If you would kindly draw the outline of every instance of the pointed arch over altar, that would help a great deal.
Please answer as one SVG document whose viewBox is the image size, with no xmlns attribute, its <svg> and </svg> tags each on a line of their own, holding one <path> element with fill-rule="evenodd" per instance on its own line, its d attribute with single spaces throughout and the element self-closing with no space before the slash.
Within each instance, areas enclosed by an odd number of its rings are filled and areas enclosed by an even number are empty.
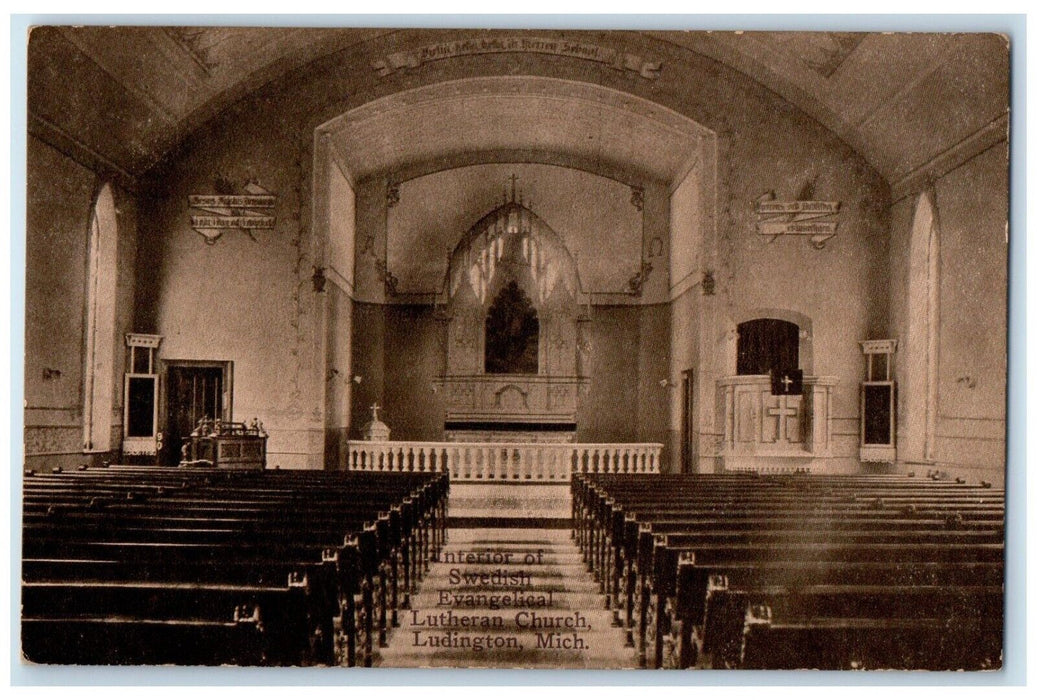
<svg viewBox="0 0 1037 700">
<path fill-rule="evenodd" d="M 585 369 L 580 361 L 581 323 L 589 319 L 588 295 L 582 289 L 577 263 L 559 234 L 524 202 L 518 201 L 513 188 L 510 199 L 480 218 L 460 239 L 451 254 L 439 307 L 447 328 L 447 368 L 441 379 L 446 401 L 445 432 L 448 438 L 520 435 L 523 440 L 574 440 L 581 385 L 586 382 Z M 533 343 L 523 361 L 509 365 L 501 361 L 499 343 Z M 516 307 L 528 305 L 519 317 L 517 309 L 506 312 L 499 306 L 512 297 Z M 524 326 L 526 330 L 501 328 L 502 322 Z M 516 314 L 503 322 L 503 313 Z"/>
</svg>

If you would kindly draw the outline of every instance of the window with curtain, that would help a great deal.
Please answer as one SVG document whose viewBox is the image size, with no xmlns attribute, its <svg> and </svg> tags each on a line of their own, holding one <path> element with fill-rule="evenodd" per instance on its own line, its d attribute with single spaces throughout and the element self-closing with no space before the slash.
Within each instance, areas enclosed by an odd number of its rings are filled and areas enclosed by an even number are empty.
<svg viewBox="0 0 1037 700">
<path fill-rule="evenodd" d="M 738 324 L 737 359 L 737 375 L 759 375 L 770 374 L 772 370 L 781 371 L 799 368 L 799 326 L 794 323 L 778 319 L 762 318 L 748 321 Z"/>
</svg>

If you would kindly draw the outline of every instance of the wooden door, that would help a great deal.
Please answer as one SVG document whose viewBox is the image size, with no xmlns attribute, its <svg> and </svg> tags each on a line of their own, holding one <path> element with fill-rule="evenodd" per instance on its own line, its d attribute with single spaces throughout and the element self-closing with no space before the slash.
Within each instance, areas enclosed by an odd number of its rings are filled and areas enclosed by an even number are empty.
<svg viewBox="0 0 1037 700">
<path fill-rule="evenodd" d="M 167 379 L 167 416 L 163 464 L 178 464 L 181 458 L 181 449 L 184 442 L 203 417 L 227 419 L 224 413 L 224 391 L 225 385 L 224 370 L 223 366 L 184 366 L 174 365 L 169 367 Z"/>
</svg>

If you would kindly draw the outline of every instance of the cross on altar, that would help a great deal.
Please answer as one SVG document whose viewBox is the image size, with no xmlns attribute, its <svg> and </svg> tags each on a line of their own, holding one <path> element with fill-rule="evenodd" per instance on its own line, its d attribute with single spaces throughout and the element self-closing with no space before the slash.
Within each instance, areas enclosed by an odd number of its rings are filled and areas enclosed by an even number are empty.
<svg viewBox="0 0 1037 700">
<path fill-rule="evenodd" d="M 779 406 L 766 409 L 768 415 L 778 419 L 778 434 L 777 438 L 789 442 L 788 423 L 788 419 L 794 417 L 798 416 L 798 409 L 787 406 L 787 397 L 783 395 L 779 398 Z M 782 381 L 788 381 L 787 377 Z"/>
<path fill-rule="evenodd" d="M 364 440 L 375 441 L 388 441 L 391 432 L 388 426 L 379 420 L 378 413 L 379 409 L 382 408 L 379 404 L 375 403 L 369 407 L 372 409 L 372 420 L 363 427 L 362 434 Z"/>
<path fill-rule="evenodd" d="M 795 383 L 794 380 L 790 379 L 786 373 L 779 382 L 784 386 L 786 393 L 788 392 L 790 385 Z"/>
</svg>

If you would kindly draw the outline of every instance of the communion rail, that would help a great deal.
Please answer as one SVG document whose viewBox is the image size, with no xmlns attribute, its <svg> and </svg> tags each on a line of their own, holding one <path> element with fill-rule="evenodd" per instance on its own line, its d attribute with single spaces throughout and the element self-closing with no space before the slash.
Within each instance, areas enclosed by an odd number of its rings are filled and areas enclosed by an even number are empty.
<svg viewBox="0 0 1037 700">
<path fill-rule="evenodd" d="M 359 471 L 449 472 L 452 481 L 569 481 L 573 473 L 659 473 L 662 443 L 517 443 L 375 441 L 351 441 L 348 445 L 347 469 Z"/>
</svg>

